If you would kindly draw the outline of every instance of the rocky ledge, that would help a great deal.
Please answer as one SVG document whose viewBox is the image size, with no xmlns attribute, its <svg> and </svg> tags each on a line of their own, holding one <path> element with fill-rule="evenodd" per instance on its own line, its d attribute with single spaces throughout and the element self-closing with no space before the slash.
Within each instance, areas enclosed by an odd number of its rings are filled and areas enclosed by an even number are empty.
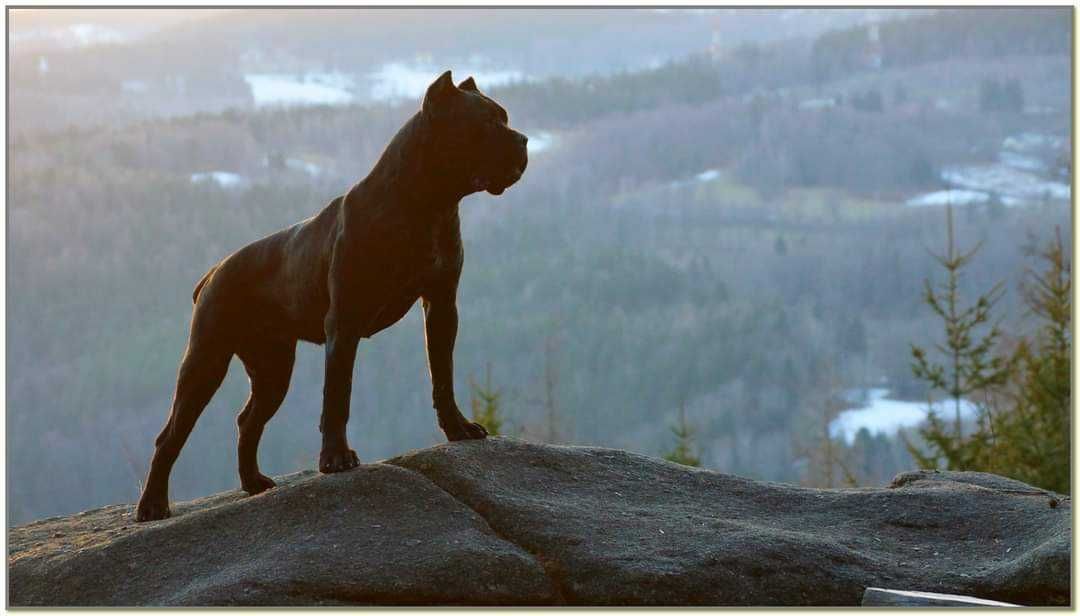
<svg viewBox="0 0 1080 616">
<path fill-rule="evenodd" d="M 173 505 L 172 519 L 135 525 L 132 505 L 119 505 L 41 521 L 8 530 L 10 606 L 435 605 L 858 605 L 867 586 L 976 596 L 1026 605 L 1068 605 L 1070 595 L 1071 499 L 991 474 L 923 471 L 901 474 L 889 487 L 823 490 L 752 480 L 688 467 L 613 449 L 540 445 L 506 438 L 441 445 L 332 476 L 307 471 L 278 478 L 279 487 L 253 498 L 236 491 Z"/>
</svg>

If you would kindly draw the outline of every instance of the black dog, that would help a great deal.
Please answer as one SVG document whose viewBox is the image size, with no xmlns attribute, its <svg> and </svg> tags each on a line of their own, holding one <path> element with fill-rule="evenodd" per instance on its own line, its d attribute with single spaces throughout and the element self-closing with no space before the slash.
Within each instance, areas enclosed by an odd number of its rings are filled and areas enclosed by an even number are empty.
<svg viewBox="0 0 1080 616">
<path fill-rule="evenodd" d="M 360 463 L 346 441 L 353 364 L 358 342 L 396 323 L 418 299 L 422 300 L 434 405 L 440 427 L 450 441 L 485 438 L 487 430 L 462 416 L 454 397 L 452 358 L 458 323 L 456 295 L 463 259 L 457 204 L 466 195 L 485 190 L 497 196 L 520 178 L 527 164 L 526 136 L 509 128 L 506 110 L 479 91 L 471 77 L 456 87 L 448 70 L 428 87 L 421 109 L 397 132 L 368 176 L 313 217 L 242 248 L 211 268 L 195 288 L 191 329 L 168 421 L 156 440 L 156 448 L 137 510 L 138 522 L 169 517 L 168 476 L 197 419 L 221 383 L 233 354 L 240 357 L 251 380 L 251 394 L 238 418 L 238 460 L 242 489 L 253 495 L 276 485 L 257 468 L 257 447 L 264 428 L 287 394 L 298 339 L 325 345 L 325 384 L 320 429 L 323 437 L 318 467 L 324 474 L 348 470 Z"/>
</svg>

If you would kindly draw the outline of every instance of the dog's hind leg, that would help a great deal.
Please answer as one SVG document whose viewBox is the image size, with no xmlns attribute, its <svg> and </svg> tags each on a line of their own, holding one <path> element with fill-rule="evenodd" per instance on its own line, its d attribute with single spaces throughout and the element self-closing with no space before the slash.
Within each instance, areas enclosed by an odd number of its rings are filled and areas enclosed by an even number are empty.
<svg viewBox="0 0 1080 616">
<path fill-rule="evenodd" d="M 285 398 L 288 389 L 295 358 L 296 341 L 289 341 L 262 345 L 238 352 L 251 381 L 251 394 L 237 419 L 238 429 L 238 453 L 239 473 L 242 489 L 253 496 L 275 486 L 273 481 L 259 472 L 257 460 L 257 450 L 265 425 L 273 416 Z"/>
<path fill-rule="evenodd" d="M 168 494 L 168 482 L 172 467 L 197 420 L 225 377 L 233 353 L 218 347 L 211 343 L 197 341 L 193 338 L 189 343 L 179 370 L 177 385 L 169 418 L 165 426 L 155 441 L 155 451 L 139 503 L 136 516 L 137 521 L 157 520 L 169 517 Z"/>
</svg>

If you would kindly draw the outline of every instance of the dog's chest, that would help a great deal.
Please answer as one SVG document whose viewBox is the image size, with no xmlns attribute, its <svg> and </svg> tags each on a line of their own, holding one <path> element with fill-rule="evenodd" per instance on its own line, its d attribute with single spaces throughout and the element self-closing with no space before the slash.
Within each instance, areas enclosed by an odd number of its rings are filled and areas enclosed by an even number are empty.
<svg viewBox="0 0 1080 616">
<path fill-rule="evenodd" d="M 419 298 L 435 290 L 455 287 L 461 270 L 462 257 L 460 237 L 456 228 L 446 228 L 414 230 L 407 235 L 407 241 L 396 241 L 397 250 L 388 251 L 388 259 L 378 259 L 372 265 L 377 269 L 370 275 L 380 282 L 376 286 L 378 290 L 368 295 L 365 302 L 367 316 L 361 319 L 368 325 L 362 328 L 364 336 L 370 336 L 394 324 L 404 316 Z"/>
<path fill-rule="evenodd" d="M 400 287 L 405 291 L 414 291 L 419 297 L 430 285 L 439 283 L 450 277 L 459 276 L 461 256 L 460 239 L 456 228 L 448 229 L 437 227 L 413 232 L 409 241 L 405 243 L 399 257 L 402 264 L 403 276 Z"/>
</svg>

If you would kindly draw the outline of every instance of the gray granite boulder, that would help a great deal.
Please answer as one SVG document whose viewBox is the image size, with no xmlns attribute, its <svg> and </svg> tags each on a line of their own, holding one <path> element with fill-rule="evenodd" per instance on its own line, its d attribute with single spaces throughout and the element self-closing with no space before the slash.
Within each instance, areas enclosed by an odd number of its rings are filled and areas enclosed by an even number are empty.
<svg viewBox="0 0 1080 616">
<path fill-rule="evenodd" d="M 980 473 L 902 473 L 890 487 L 824 490 L 757 481 L 682 466 L 620 450 L 542 445 L 504 438 L 441 445 L 330 477 L 307 472 L 279 478 L 280 487 L 250 499 L 238 491 L 175 505 L 172 519 L 135 525 L 130 504 L 36 522 L 9 531 L 9 599 L 11 605 L 512 605 L 859 605 L 868 586 L 973 596 L 1026 605 L 1067 605 L 1070 598 L 1071 500 L 1012 480 Z"/>
</svg>

